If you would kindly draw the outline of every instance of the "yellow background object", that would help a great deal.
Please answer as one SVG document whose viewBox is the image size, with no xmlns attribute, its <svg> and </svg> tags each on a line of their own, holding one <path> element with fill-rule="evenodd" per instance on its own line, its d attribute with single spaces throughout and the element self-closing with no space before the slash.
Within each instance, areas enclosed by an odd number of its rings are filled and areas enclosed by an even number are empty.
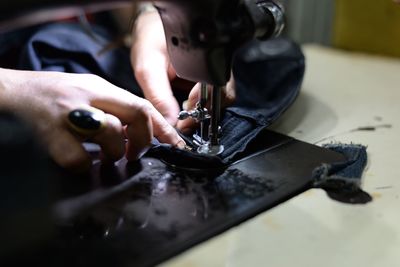
<svg viewBox="0 0 400 267">
<path fill-rule="evenodd" d="M 346 49 L 362 51 L 388 55 L 400 57 L 400 5 L 395 3 L 391 0 L 336 0 L 336 11 L 334 23 L 333 44 L 337 47 Z"/>
</svg>

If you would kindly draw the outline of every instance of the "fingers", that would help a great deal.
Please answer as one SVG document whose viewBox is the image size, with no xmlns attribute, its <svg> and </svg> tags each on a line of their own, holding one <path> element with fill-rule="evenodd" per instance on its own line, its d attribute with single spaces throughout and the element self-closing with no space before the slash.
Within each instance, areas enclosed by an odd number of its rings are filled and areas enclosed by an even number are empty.
<svg viewBox="0 0 400 267">
<path fill-rule="evenodd" d="M 171 126 L 149 101 L 135 96 L 128 92 L 110 84 L 107 84 L 110 90 L 103 90 L 91 101 L 91 105 L 117 117 L 121 120 L 122 124 L 126 126 L 125 133 L 128 140 L 126 157 L 130 160 L 134 160 L 141 156 L 146 149 L 150 144 L 153 137 L 154 136 L 161 142 L 170 144 L 182 148 L 184 147 L 185 143 L 182 138 L 178 135 L 177 131 Z"/>
<path fill-rule="evenodd" d="M 125 147 L 123 128 L 119 119 L 110 114 L 106 114 L 102 111 L 89 105 L 82 105 L 78 108 L 74 109 L 69 112 L 65 122 L 67 129 L 79 139 L 91 141 L 100 145 L 102 149 L 103 160 L 115 161 L 121 158 L 124 153 L 124 145 Z"/>
<path fill-rule="evenodd" d="M 167 50 L 164 31 L 161 19 L 158 12 L 150 12 L 142 14 L 137 20 L 133 33 L 133 44 L 131 50 L 131 62 L 136 79 L 143 91 L 145 96 L 165 118 L 173 127 L 177 121 L 177 115 L 179 112 L 179 106 L 172 92 L 170 81 L 176 77 L 176 72 L 171 66 Z"/>
<path fill-rule="evenodd" d="M 167 143 L 182 149 L 185 147 L 185 143 L 175 130 L 163 117 L 151 104 L 144 104 L 141 109 L 139 109 L 131 119 L 136 122 L 128 124 L 125 131 L 129 141 L 128 142 L 126 156 L 128 160 L 137 160 L 144 154 L 151 143 L 153 136 L 163 143 Z"/>
<path fill-rule="evenodd" d="M 13 76 L 12 82 L 3 84 L 6 90 L 14 93 L 5 94 L 9 107 L 28 121 L 35 121 L 34 126 L 39 136 L 47 147 L 50 155 L 60 166 L 73 170 L 88 170 L 91 165 L 91 158 L 80 143 L 89 137 L 93 141 L 99 144 L 107 158 L 114 160 L 118 159 L 125 151 L 124 143 L 125 133 L 129 140 L 127 150 L 130 158 L 137 157 L 150 143 L 154 135 L 162 141 L 177 146 L 182 146 L 184 142 L 175 130 L 149 102 L 113 85 L 97 76 L 89 74 L 71 74 L 51 72 L 28 72 L 12 71 Z M 95 112 L 95 114 L 85 113 L 85 108 L 96 108 L 105 112 Z M 89 120 L 79 123 L 79 116 Z M 89 130 L 79 132 L 76 128 L 84 129 Z M 77 107 L 83 107 L 82 113 Z M 69 122 L 73 123 L 75 129 Z"/>
<path fill-rule="evenodd" d="M 152 123 L 151 116 L 144 106 L 143 109 L 140 109 L 135 112 L 130 119 L 131 123 L 128 123 L 125 132 L 128 139 L 127 148 L 126 158 L 129 160 L 136 160 L 140 158 L 146 151 L 150 144 L 153 136 L 153 127 Z"/>
<path fill-rule="evenodd" d="M 163 143 L 167 143 L 179 148 L 182 149 L 185 147 L 185 143 L 183 139 L 182 139 L 174 128 L 169 124 L 166 121 L 160 113 L 152 106 L 150 106 L 151 117 L 152 119 L 153 125 L 154 135 L 159 141 Z"/>
<path fill-rule="evenodd" d="M 232 72 L 230 80 L 228 82 L 224 91 L 225 94 L 223 98 L 223 104 L 222 102 L 223 107 L 227 107 L 233 105 L 236 99 L 236 86 L 234 77 Z"/>
<path fill-rule="evenodd" d="M 114 116 L 110 114 L 105 114 L 105 125 L 101 131 L 93 137 L 91 141 L 100 145 L 105 160 L 113 162 L 120 159 L 125 153 L 125 137 L 122 124 L 119 119 Z"/>
<path fill-rule="evenodd" d="M 56 130 L 48 141 L 49 145 L 49 154 L 55 161 L 59 165 L 64 168 L 78 172 L 87 171 L 91 165 L 91 159 L 89 155 L 82 145 L 80 135 L 75 133 L 70 127 L 68 130 Z M 108 114 L 106 114 L 105 125 L 97 135 L 90 139 L 101 146 L 103 155 L 107 161 L 115 161 L 119 159 L 124 155 L 125 149 L 124 134 L 122 125 L 118 118 Z"/>
<path fill-rule="evenodd" d="M 154 63 L 145 66 L 137 67 L 135 70 L 135 76 L 138 82 L 144 93 L 145 98 L 149 100 L 154 106 L 164 117 L 172 126 L 176 125 L 177 121 L 177 115 L 179 112 L 179 105 L 172 92 L 169 79 L 166 70 L 158 67 L 154 68 L 156 66 L 160 63 Z M 153 66 L 152 68 L 149 66 Z"/>
<path fill-rule="evenodd" d="M 91 160 L 89 154 L 85 150 L 80 142 L 74 135 L 69 132 L 65 130 L 54 130 L 52 134 L 47 141 L 48 143 L 48 151 L 53 160 L 60 166 L 64 168 L 78 172 L 82 172 L 88 170 L 91 165 Z"/>
</svg>

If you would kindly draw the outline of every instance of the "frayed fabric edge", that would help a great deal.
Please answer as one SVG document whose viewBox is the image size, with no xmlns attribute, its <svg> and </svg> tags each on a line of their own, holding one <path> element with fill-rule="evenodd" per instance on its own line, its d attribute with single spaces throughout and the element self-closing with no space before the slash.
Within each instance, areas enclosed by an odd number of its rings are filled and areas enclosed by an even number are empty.
<svg viewBox="0 0 400 267">
<path fill-rule="evenodd" d="M 350 204 L 365 204 L 372 201 L 372 197 L 366 192 L 361 189 L 361 179 L 367 164 L 367 147 L 360 144 L 353 144 L 332 143 L 321 146 L 325 148 L 342 154 L 346 157 L 346 161 L 329 164 L 325 163 L 314 169 L 312 174 L 313 180 L 313 187 L 325 190 L 329 197 L 340 202 Z"/>
</svg>

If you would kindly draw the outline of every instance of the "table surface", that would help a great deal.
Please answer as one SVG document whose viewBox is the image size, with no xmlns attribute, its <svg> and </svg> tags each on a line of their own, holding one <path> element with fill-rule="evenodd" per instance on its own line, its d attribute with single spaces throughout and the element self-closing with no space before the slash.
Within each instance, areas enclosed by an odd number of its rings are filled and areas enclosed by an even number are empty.
<svg viewBox="0 0 400 267">
<path fill-rule="evenodd" d="M 202 244 L 163 264 L 162 267 L 230 266 L 234 267 L 261 266 L 330 266 L 352 267 L 357 266 L 397 266 L 400 262 L 400 205 L 400 148 L 398 142 L 400 135 L 400 60 L 336 50 L 309 44 L 303 48 L 307 59 L 307 69 L 302 91 L 296 102 L 271 129 L 310 143 L 320 144 L 333 142 L 356 143 L 368 146 L 369 162 L 363 178 L 363 188 L 373 196 L 374 201 L 366 205 L 351 205 L 339 203 L 328 198 L 324 191 L 315 189 L 306 192 L 263 214 Z M 374 131 L 358 131 L 354 129 L 366 126 L 376 127 Z"/>
</svg>

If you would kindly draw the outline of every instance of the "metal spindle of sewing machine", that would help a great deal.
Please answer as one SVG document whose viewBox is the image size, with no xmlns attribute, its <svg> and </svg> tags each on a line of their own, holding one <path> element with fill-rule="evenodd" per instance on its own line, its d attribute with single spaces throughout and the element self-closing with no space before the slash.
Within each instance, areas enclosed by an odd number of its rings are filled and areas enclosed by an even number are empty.
<svg viewBox="0 0 400 267">
<path fill-rule="evenodd" d="M 210 119 L 208 133 L 208 137 L 206 142 L 204 142 L 204 125 L 204 121 L 200 123 L 201 138 L 203 139 L 202 143 L 196 151 L 201 154 L 213 155 L 217 155 L 221 154 L 224 150 L 224 146 L 220 142 L 220 129 L 221 131 L 220 123 L 221 101 L 221 95 L 223 87 L 212 86 L 208 86 L 203 84 L 202 89 L 200 94 L 200 98 L 199 103 L 204 102 L 204 96 L 207 95 L 208 97 L 208 88 L 210 87 L 212 91 L 211 106 L 211 117 L 209 114 L 208 119 Z"/>
<path fill-rule="evenodd" d="M 220 130 L 220 124 L 221 94 L 221 90 L 223 90 L 223 87 L 210 86 L 205 83 L 201 83 L 201 86 L 199 94 L 199 100 L 196 105 L 195 109 L 188 111 L 183 111 L 179 113 L 178 119 L 183 120 L 191 118 L 200 124 L 200 135 L 195 134 L 193 137 L 195 142 L 199 147 L 197 151 L 200 154 L 217 155 L 223 152 L 224 148 L 219 142 Z M 211 109 L 211 116 L 206 106 L 208 100 L 209 90 L 212 90 Z M 208 124 L 209 126 L 207 131 L 206 127 Z M 210 120 L 209 124 L 207 122 Z"/>
<path fill-rule="evenodd" d="M 208 99 L 208 91 L 207 84 L 205 83 L 201 83 L 201 86 L 199 96 L 199 100 L 198 105 L 200 110 L 202 110 L 203 114 L 208 114 L 208 112 L 206 108 L 206 106 Z M 200 131 L 201 145 L 205 144 L 204 143 L 205 137 L 205 122 L 204 120 L 200 120 Z M 204 118 L 207 119 L 209 118 Z"/>
</svg>

